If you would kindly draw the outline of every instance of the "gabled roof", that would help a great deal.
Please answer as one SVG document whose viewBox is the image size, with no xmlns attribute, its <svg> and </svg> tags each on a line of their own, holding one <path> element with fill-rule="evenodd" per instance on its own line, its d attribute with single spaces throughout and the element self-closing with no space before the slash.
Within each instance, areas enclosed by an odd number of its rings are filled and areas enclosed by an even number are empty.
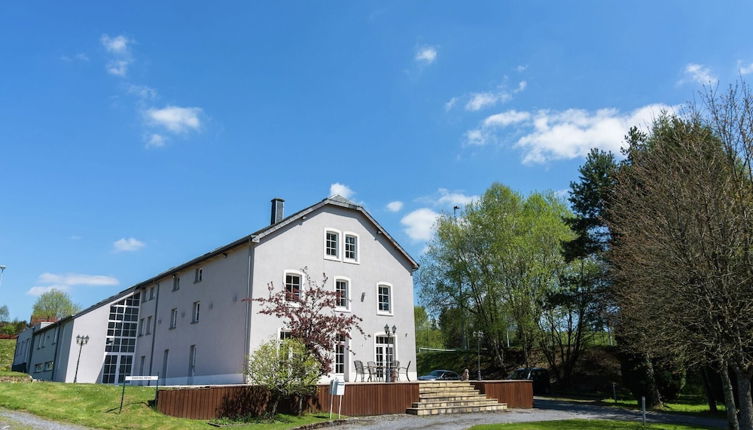
<svg viewBox="0 0 753 430">
<path fill-rule="evenodd" d="M 380 224 L 362 207 L 339 195 L 335 195 L 324 199 L 317 203 L 291 215 L 274 224 L 268 226 L 250 235 L 253 242 L 258 242 L 264 237 L 275 232 L 317 210 L 326 205 L 331 205 L 353 210 L 360 212 L 378 229 L 378 234 L 384 235 L 388 240 L 410 263 L 414 270 L 418 268 L 418 264 Z"/>
<path fill-rule="evenodd" d="M 193 266 L 213 257 L 224 253 L 245 243 L 257 243 L 266 236 L 271 234 L 327 205 L 331 205 L 357 211 L 361 213 L 377 228 L 379 233 L 385 236 L 388 240 L 408 261 L 414 270 L 418 269 L 418 264 L 398 243 L 363 207 L 352 202 L 339 195 L 335 195 L 324 199 L 319 202 L 312 205 L 282 219 L 278 222 L 267 226 L 250 234 L 228 244 L 213 250 L 177 266 L 171 268 L 157 275 L 131 287 L 132 288 L 137 288 L 148 285 L 188 267 Z"/>
</svg>

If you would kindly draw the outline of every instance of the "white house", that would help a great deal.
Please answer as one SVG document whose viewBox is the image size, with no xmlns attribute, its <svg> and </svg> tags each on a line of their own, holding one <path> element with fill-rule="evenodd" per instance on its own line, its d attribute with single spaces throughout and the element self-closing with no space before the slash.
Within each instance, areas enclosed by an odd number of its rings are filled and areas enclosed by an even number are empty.
<svg viewBox="0 0 753 430">
<path fill-rule="evenodd" d="M 334 376 L 355 381 L 354 360 L 382 362 L 396 360 L 404 367 L 410 362 L 409 375 L 415 379 L 415 337 L 412 272 L 419 266 L 364 208 L 335 195 L 287 217 L 283 216 L 283 199 L 272 199 L 271 223 L 265 228 L 166 271 L 72 317 L 23 334 L 34 341 L 46 333 L 52 338 L 61 338 L 57 352 L 48 356 L 35 351 L 30 361 L 17 347 L 16 360 L 27 360 L 27 367 L 34 378 L 72 381 L 78 347 L 75 336 L 89 335 L 89 343 L 83 346 L 78 381 L 116 383 L 126 375 L 159 375 L 161 385 L 227 384 L 245 382 L 243 370 L 247 357 L 264 341 L 285 336 L 283 322 L 274 317 L 259 314 L 259 303 L 242 299 L 268 296 L 267 284 L 272 282 L 275 288 L 298 294 L 305 285 L 301 270 L 305 266 L 314 279 L 326 272 L 329 287 L 343 293 L 344 299 L 337 312 L 352 312 L 363 319 L 361 326 L 367 336 L 355 331 L 348 345 L 333 345 Z M 384 331 L 384 325 L 397 328 L 397 335 L 387 338 Z M 40 361 L 53 368 L 49 371 L 33 372 Z"/>
</svg>

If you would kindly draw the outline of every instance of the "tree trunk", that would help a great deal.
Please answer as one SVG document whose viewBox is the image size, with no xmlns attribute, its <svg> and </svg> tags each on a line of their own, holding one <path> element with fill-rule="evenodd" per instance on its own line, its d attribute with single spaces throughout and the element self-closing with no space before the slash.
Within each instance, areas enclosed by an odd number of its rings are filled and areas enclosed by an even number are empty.
<svg viewBox="0 0 753 430">
<path fill-rule="evenodd" d="M 737 366 L 732 367 L 736 377 L 738 393 L 739 419 L 739 424 L 740 430 L 753 430 L 753 400 L 751 397 L 751 387 L 750 374 Z"/>
<path fill-rule="evenodd" d="M 653 364 L 649 354 L 644 354 L 648 385 L 645 390 L 647 391 L 646 398 L 646 407 L 650 409 L 656 408 L 662 406 L 662 400 L 656 382 Z"/>
<path fill-rule="evenodd" d="M 726 365 L 722 365 L 720 373 L 723 387 L 724 398 L 729 430 L 740 430 L 736 412 L 736 408 L 733 390 L 729 375 L 728 369 Z"/>
<path fill-rule="evenodd" d="M 714 413 L 718 412 L 716 399 L 714 395 L 709 376 L 707 368 L 702 368 L 701 371 L 702 380 L 703 380 L 704 391 L 706 395 L 710 411 L 710 412 Z"/>
</svg>

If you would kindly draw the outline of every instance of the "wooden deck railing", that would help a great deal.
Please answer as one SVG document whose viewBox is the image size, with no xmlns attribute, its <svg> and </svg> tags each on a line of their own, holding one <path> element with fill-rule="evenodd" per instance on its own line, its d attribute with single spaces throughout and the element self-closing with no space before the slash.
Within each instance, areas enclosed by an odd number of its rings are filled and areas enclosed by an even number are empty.
<svg viewBox="0 0 753 430">
<path fill-rule="evenodd" d="M 227 416 L 257 415 L 264 411 L 269 398 L 268 393 L 259 387 L 244 385 L 231 386 L 164 388 L 160 388 L 157 399 L 157 409 L 164 414 L 179 417 L 195 419 L 210 419 Z M 419 382 L 399 382 L 397 383 L 347 383 L 345 393 L 342 400 L 342 414 L 349 416 L 361 416 L 405 413 L 406 409 L 419 400 Z M 513 408 L 531 408 L 533 404 L 532 385 L 530 381 L 470 381 L 481 393 Z M 328 411 L 330 406 L 329 385 L 318 385 L 316 394 L 307 406 L 310 411 Z M 279 411 L 292 411 L 293 404 L 279 404 Z M 337 410 L 340 401 L 336 398 L 332 409 Z"/>
</svg>

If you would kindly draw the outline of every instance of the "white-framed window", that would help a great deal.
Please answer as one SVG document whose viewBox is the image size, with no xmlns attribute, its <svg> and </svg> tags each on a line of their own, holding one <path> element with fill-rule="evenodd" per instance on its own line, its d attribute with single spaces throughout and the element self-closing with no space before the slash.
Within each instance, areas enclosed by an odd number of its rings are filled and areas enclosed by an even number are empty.
<svg viewBox="0 0 753 430">
<path fill-rule="evenodd" d="M 278 336 L 280 341 L 292 338 L 292 333 L 289 331 L 287 330 L 281 329 L 279 330 L 279 334 Z"/>
<path fill-rule="evenodd" d="M 53 370 L 53 361 L 49 361 L 45 363 L 45 369 L 46 371 L 50 371 Z"/>
<path fill-rule="evenodd" d="M 173 276 L 173 284 L 172 291 L 176 291 L 180 289 L 180 279 L 179 275 L 175 274 Z"/>
<path fill-rule="evenodd" d="M 377 286 L 377 299 L 378 304 L 377 313 L 382 314 L 392 315 L 393 311 L 392 302 L 392 285 L 388 283 L 379 283 Z"/>
<path fill-rule="evenodd" d="M 189 353 L 189 363 L 188 380 L 189 385 L 193 383 L 193 378 L 195 375 L 196 366 L 197 350 L 196 345 L 191 345 Z"/>
<path fill-rule="evenodd" d="M 346 347 L 346 340 L 345 336 L 341 335 L 337 335 L 335 345 L 334 356 L 335 360 L 334 373 L 341 375 L 345 373 Z"/>
<path fill-rule="evenodd" d="M 168 369 L 169 349 L 165 349 L 163 354 L 162 371 L 161 376 L 163 385 L 165 385 L 168 374 L 167 375 Z"/>
<path fill-rule="evenodd" d="M 200 267 L 195 269 L 195 276 L 194 283 L 197 283 L 202 281 L 203 279 L 203 268 Z"/>
<path fill-rule="evenodd" d="M 360 256 L 359 242 L 359 237 L 356 233 L 344 232 L 344 261 L 354 263 L 358 263 Z"/>
<path fill-rule="evenodd" d="M 153 286 L 149 288 L 149 299 L 150 301 L 154 299 L 155 297 L 155 287 Z"/>
<path fill-rule="evenodd" d="M 197 301 L 193 303 L 192 314 L 192 323 L 197 323 L 199 322 L 200 314 L 200 301 Z"/>
<path fill-rule="evenodd" d="M 335 277 L 335 291 L 337 295 L 337 309 L 342 310 L 349 310 L 350 304 L 350 279 L 343 277 Z"/>
<path fill-rule="evenodd" d="M 139 321 L 138 334 L 139 336 L 143 336 L 144 332 L 144 318 L 141 318 Z"/>
<path fill-rule="evenodd" d="M 302 284 L 302 280 L 303 278 L 301 273 L 292 271 L 286 271 L 284 277 L 285 297 L 287 301 L 299 301 L 301 296 Z"/>
<path fill-rule="evenodd" d="M 152 330 L 152 316 L 148 316 L 146 320 L 146 335 L 150 335 Z"/>
<path fill-rule="evenodd" d="M 58 327 L 55 327 L 53 330 L 52 339 L 51 343 L 54 344 L 56 344 L 58 332 Z"/>
<path fill-rule="evenodd" d="M 176 307 L 171 310 L 170 323 L 170 324 L 169 328 L 172 329 L 176 328 L 177 324 L 178 311 Z"/>
<path fill-rule="evenodd" d="M 325 252 L 324 257 L 327 259 L 340 260 L 340 238 L 341 234 L 338 230 L 330 229 L 325 229 Z"/>
</svg>

